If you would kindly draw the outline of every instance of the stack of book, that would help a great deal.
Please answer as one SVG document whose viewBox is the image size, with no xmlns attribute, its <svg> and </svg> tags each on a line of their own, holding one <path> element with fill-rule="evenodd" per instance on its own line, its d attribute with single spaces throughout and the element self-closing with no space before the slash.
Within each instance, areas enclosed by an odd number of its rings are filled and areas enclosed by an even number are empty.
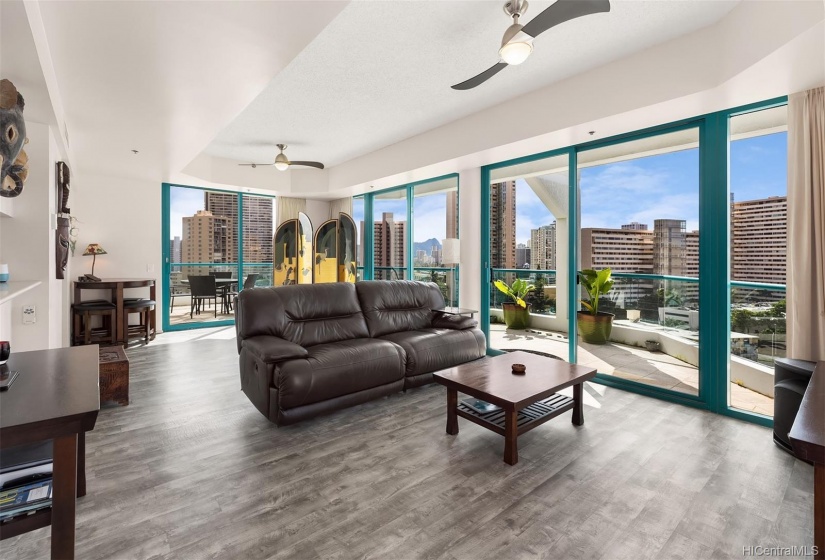
<svg viewBox="0 0 825 560">
<path fill-rule="evenodd" d="M 4 450 L 0 464 L 0 522 L 22 515 L 26 515 L 51 506 L 52 500 L 52 446 L 50 441 L 41 444 Z"/>
</svg>

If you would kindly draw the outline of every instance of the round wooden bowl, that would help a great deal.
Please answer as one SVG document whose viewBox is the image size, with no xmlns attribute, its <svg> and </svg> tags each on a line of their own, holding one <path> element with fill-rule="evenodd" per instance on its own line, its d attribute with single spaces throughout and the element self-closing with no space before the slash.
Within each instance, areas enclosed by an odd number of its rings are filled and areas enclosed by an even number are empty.
<svg viewBox="0 0 825 560">
<path fill-rule="evenodd" d="M 517 375 L 521 375 L 525 374 L 526 370 L 526 366 L 523 364 L 512 364 L 512 373 Z"/>
</svg>

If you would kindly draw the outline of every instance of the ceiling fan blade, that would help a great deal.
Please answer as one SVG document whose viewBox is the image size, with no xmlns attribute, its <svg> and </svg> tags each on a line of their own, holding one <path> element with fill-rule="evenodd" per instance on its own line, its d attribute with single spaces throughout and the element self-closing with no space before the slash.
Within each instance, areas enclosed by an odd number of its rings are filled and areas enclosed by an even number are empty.
<svg viewBox="0 0 825 560">
<path fill-rule="evenodd" d="M 509 65 L 504 62 L 499 62 L 487 70 L 470 79 L 458 84 L 451 86 L 452 89 L 459 90 L 466 90 L 474 88 L 483 83 Z"/>
<path fill-rule="evenodd" d="M 260 166 L 271 166 L 275 164 L 273 163 L 240 163 L 239 166 L 250 166 L 254 168 Z"/>
<path fill-rule="evenodd" d="M 309 161 L 290 161 L 290 166 L 298 165 L 303 166 L 311 167 L 319 169 L 324 169 L 324 164 L 319 162 Z"/>
<path fill-rule="evenodd" d="M 522 32 L 535 38 L 540 34 L 553 27 L 576 18 L 597 13 L 610 12 L 610 4 L 609 0 L 557 0 L 557 2 L 550 6 L 533 19 L 522 28 Z"/>
</svg>

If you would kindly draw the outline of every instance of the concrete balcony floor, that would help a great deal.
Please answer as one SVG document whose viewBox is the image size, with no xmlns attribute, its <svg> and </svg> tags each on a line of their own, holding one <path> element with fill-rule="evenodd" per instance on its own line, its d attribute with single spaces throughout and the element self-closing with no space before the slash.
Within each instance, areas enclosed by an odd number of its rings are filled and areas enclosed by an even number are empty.
<svg viewBox="0 0 825 560">
<path fill-rule="evenodd" d="M 578 363 L 596 368 L 601 373 L 632 380 L 641 383 L 697 396 L 699 383 L 698 370 L 695 366 L 662 352 L 651 352 L 643 348 L 611 342 L 604 345 L 591 345 L 580 340 L 578 346 Z M 515 330 L 506 328 L 504 324 L 490 324 L 490 347 L 505 350 L 531 350 L 551 354 L 566 360 L 568 356 L 568 339 L 566 334 L 540 329 Z M 734 408 L 773 416 L 773 399 L 731 382 L 730 387 L 731 403 Z"/>
</svg>

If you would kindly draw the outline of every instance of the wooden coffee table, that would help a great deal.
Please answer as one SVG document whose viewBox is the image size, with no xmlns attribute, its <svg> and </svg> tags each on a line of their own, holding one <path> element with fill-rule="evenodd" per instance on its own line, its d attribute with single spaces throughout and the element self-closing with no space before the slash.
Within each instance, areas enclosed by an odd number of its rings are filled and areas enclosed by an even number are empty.
<svg viewBox="0 0 825 560">
<path fill-rule="evenodd" d="M 518 461 L 517 440 L 518 436 L 569 410 L 573 410 L 572 423 L 580 427 L 584 422 L 582 396 L 582 383 L 596 376 L 596 369 L 572 364 L 559 360 L 519 351 L 492 357 L 488 357 L 434 373 L 434 380 L 447 387 L 447 434 L 458 435 L 458 415 L 505 437 L 504 462 L 514 466 Z M 482 413 L 457 400 L 458 391 L 499 406 L 500 410 Z M 526 373 L 522 375 L 513 374 L 510 367 L 515 363 L 526 364 Z M 555 394 L 559 390 L 573 386 L 573 398 Z"/>
</svg>

